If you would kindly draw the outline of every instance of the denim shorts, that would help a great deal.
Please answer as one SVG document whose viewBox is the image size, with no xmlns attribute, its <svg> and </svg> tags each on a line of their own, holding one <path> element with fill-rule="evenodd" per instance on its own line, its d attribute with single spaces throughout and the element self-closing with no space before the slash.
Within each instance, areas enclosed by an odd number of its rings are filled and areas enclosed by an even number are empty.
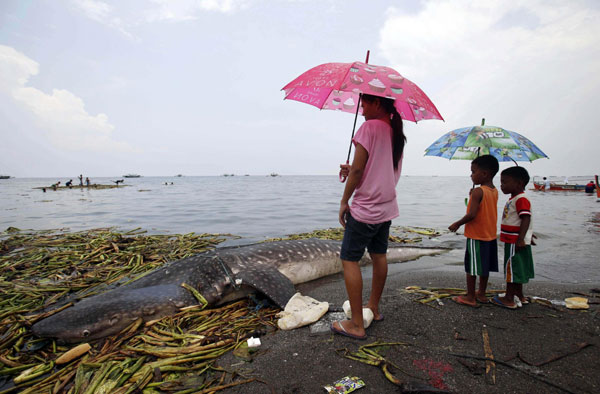
<svg viewBox="0 0 600 394">
<path fill-rule="evenodd" d="M 369 224 L 357 221 L 348 212 L 346 215 L 346 225 L 343 239 L 340 256 L 342 260 L 351 261 L 358 261 L 364 256 L 365 247 L 369 253 L 380 254 L 387 254 L 389 232 L 391 221 L 388 221 L 376 224 Z"/>
</svg>

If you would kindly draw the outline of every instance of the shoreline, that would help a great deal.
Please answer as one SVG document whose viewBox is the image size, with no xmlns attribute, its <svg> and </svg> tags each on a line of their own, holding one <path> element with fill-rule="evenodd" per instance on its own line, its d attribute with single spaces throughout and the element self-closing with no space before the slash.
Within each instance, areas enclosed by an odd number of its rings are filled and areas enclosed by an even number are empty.
<svg viewBox="0 0 600 394">
<path fill-rule="evenodd" d="M 489 304 L 475 308 L 459 305 L 447 298 L 442 300 L 443 305 L 414 302 L 417 297 L 404 291 L 406 286 L 465 288 L 464 272 L 439 271 L 430 267 L 415 269 L 420 260 L 398 264 L 407 268 L 389 274 L 381 303 L 381 311 L 385 317 L 384 322 L 374 322 L 367 330 L 368 340 L 360 341 L 327 332 L 312 335 L 309 326 L 290 331 L 276 331 L 261 338 L 262 344 L 251 363 L 245 363 L 229 354 L 218 360 L 216 364 L 230 370 L 245 369 L 244 378 L 254 378 L 262 380 L 229 389 L 224 393 L 303 393 L 324 392 L 323 386 L 349 375 L 361 377 L 366 384 L 359 393 L 378 393 L 399 390 L 384 375 L 380 368 L 344 358 L 338 349 L 357 350 L 359 346 L 376 342 L 404 342 L 406 346 L 394 346 L 382 351 L 387 360 L 400 367 L 403 372 L 393 368 L 391 372 L 404 383 L 413 382 L 428 383 L 449 392 L 531 393 L 578 392 L 599 392 L 600 378 L 597 373 L 600 366 L 600 329 L 597 315 L 598 305 L 593 303 L 587 311 L 533 303 L 513 311 Z M 343 275 L 339 274 L 296 286 L 302 294 L 330 303 L 330 310 L 339 311 L 346 296 Z M 588 292 L 600 284 L 561 284 L 533 281 L 524 287 L 525 295 L 556 299 L 574 296 L 572 292 Z M 485 357 L 483 331 L 488 333 L 490 348 L 495 360 L 495 384 L 486 383 L 485 362 L 477 358 Z M 370 288 L 370 266 L 363 270 L 365 299 Z M 488 290 L 502 290 L 504 286 L 501 280 L 490 278 Z M 595 294 L 590 300 L 600 301 L 600 295 Z M 453 354 L 463 354 L 464 359 Z"/>
<path fill-rule="evenodd" d="M 426 239 L 406 246 L 451 248 L 448 252 L 407 262 L 389 265 L 388 281 L 382 299 L 381 309 L 386 321 L 374 323 L 367 331 L 369 338 L 365 342 L 330 334 L 324 322 L 324 333 L 314 334 L 306 327 L 290 331 L 249 330 L 247 335 L 262 335 L 263 344 L 256 353 L 252 364 L 246 364 L 229 352 L 216 360 L 216 366 L 222 367 L 233 376 L 251 377 L 269 382 L 273 392 L 291 393 L 322 392 L 322 387 L 348 375 L 356 375 L 364 379 L 369 386 L 361 392 L 379 392 L 393 390 L 393 384 L 383 376 L 381 369 L 343 358 L 339 349 L 357 350 L 358 346 L 376 341 L 405 343 L 383 351 L 387 360 L 406 372 L 392 371 L 395 376 L 404 381 L 427 382 L 429 378 L 421 367 L 428 365 L 427 375 L 433 373 L 432 366 L 447 368 L 448 375 L 436 384 L 456 392 L 466 392 L 465 387 L 474 387 L 479 391 L 490 392 L 490 387 L 478 385 L 480 359 L 470 359 L 467 370 L 452 352 L 481 358 L 483 328 L 488 333 L 497 362 L 510 362 L 520 354 L 527 360 L 540 360 L 555 354 L 563 354 L 582 343 L 588 344 L 568 359 L 577 361 L 576 365 L 561 366 L 569 373 L 551 370 L 552 381 L 562 387 L 566 384 L 576 387 L 576 392 L 598 391 L 600 384 L 590 379 L 600 366 L 599 342 L 600 334 L 595 302 L 588 311 L 575 311 L 536 303 L 517 310 L 508 310 L 492 305 L 485 305 L 476 309 L 455 304 L 447 298 L 439 305 L 434 302 L 425 305 L 414 300 L 420 295 L 404 291 L 407 286 L 455 288 L 465 289 L 465 278 L 463 268 L 463 237 L 452 235 Z M 24 233 L 20 235 L 18 229 L 6 229 L 5 236 L 16 235 L 12 241 L 4 244 L 7 257 L 15 251 L 16 264 L 30 270 L 28 263 L 36 248 L 63 245 L 62 260 L 70 256 L 74 261 L 101 262 L 108 260 L 121 263 L 121 269 L 134 269 L 133 260 L 148 264 L 175 249 L 180 251 L 215 246 L 226 239 L 215 234 L 145 235 L 145 230 L 138 229 L 116 234 L 109 229 L 90 230 L 86 233 L 56 230 L 54 238 L 45 232 Z M 330 303 L 330 311 L 339 312 L 346 295 L 342 273 L 298 285 L 296 289 L 305 295 Z M 573 292 L 588 293 L 591 300 L 598 302 L 600 298 L 591 288 L 600 287 L 600 282 L 559 284 L 542 280 L 534 280 L 525 287 L 525 295 L 562 300 Z M 265 393 L 264 383 L 250 383 L 224 392 Z M 491 275 L 488 290 L 504 289 L 502 273 Z M 369 291 L 372 266 L 362 268 L 365 297 Z M 509 393 L 514 387 L 504 381 L 495 387 Z M 82 277 L 79 284 L 71 277 L 68 286 L 90 286 Z M 57 296 L 53 283 L 46 283 L 49 297 Z M 532 376 L 527 376 L 519 383 L 525 386 Z M 31 251 L 19 249 L 19 245 L 30 245 Z M 530 385 L 526 392 L 536 392 L 537 386 Z M 94 355 L 100 357 L 101 349 L 95 348 Z M 22 359 L 27 364 L 25 353 L 17 353 Z M 587 378 L 584 383 L 572 376 Z M 527 353 L 519 353 L 522 347 L 527 348 Z M 297 236 L 310 236 L 314 233 L 305 233 Z M 56 255 L 57 250 L 44 252 Z M 245 337 L 237 337 L 239 341 L 245 342 Z M 518 386 L 512 392 L 521 392 Z M 334 228 L 325 231 L 336 233 Z"/>
</svg>

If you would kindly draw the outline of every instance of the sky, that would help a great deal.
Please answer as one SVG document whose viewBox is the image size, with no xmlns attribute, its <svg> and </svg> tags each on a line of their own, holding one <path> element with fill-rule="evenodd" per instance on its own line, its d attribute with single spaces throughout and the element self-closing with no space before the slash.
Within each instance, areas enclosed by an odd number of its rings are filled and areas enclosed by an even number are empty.
<svg viewBox="0 0 600 394">
<path fill-rule="evenodd" d="M 600 128 L 596 116 L 600 109 L 600 3 L 593 0 L 479 0 L 393 1 L 313 0 L 1 0 L 0 5 L 0 174 L 22 177 L 120 176 L 129 172 L 149 176 L 245 174 L 335 175 L 346 158 L 354 119 L 352 114 L 323 110 L 283 98 L 282 87 L 308 69 L 323 63 L 364 61 L 368 49 L 371 64 L 391 67 L 418 85 L 434 103 L 445 119 L 404 123 L 407 141 L 403 166 L 403 175 L 469 175 L 469 162 L 424 156 L 424 150 L 440 136 L 453 129 L 478 125 L 484 117 L 487 124 L 515 131 L 529 138 L 550 157 L 522 164 L 533 175 L 588 175 L 600 172 Z"/>
</svg>

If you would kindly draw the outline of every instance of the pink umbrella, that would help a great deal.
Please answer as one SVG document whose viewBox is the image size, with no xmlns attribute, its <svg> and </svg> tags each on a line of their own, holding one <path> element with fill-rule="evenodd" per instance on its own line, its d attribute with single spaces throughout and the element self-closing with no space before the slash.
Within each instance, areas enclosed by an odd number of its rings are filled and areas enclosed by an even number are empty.
<svg viewBox="0 0 600 394">
<path fill-rule="evenodd" d="M 393 99 L 396 107 L 403 119 L 415 122 L 425 119 L 435 119 L 444 120 L 433 103 L 418 86 L 398 73 L 392 68 L 360 62 L 352 63 L 328 63 L 317 66 L 305 72 L 284 87 L 285 98 L 309 104 L 321 109 L 337 110 L 354 113 L 359 109 L 359 95 L 363 93 Z"/>
<path fill-rule="evenodd" d="M 369 50 L 365 62 L 341 63 L 328 63 L 317 66 L 305 72 L 284 87 L 285 99 L 295 100 L 312 105 L 320 109 L 338 110 L 355 114 L 354 128 L 356 124 L 356 118 L 361 110 L 360 103 L 360 95 L 367 94 L 394 99 L 396 109 L 403 119 L 415 122 L 425 119 L 443 119 L 436 107 L 423 91 L 415 84 L 404 77 L 392 68 L 368 64 Z M 347 164 L 349 161 L 352 142 L 348 152 Z M 354 134 L 353 127 L 352 138 Z"/>
</svg>

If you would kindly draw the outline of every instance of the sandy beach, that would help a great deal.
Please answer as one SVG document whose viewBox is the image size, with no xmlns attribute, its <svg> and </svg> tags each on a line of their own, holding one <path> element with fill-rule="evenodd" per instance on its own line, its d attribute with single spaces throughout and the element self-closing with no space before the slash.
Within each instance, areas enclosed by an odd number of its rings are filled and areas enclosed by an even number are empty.
<svg viewBox="0 0 600 394">
<path fill-rule="evenodd" d="M 325 393 L 324 386 L 348 375 L 360 377 L 366 385 L 358 393 L 409 392 L 437 392 L 417 390 L 415 383 L 425 383 L 443 392 L 464 393 L 486 392 L 491 393 L 591 393 L 600 391 L 600 377 L 597 372 L 600 368 L 600 321 L 598 317 L 598 293 L 591 293 L 599 284 L 558 284 L 533 280 L 525 289 L 526 295 L 559 300 L 581 293 L 589 294 L 590 309 L 584 311 L 533 303 L 516 310 L 509 310 L 491 304 L 473 308 L 459 305 L 446 298 L 441 305 L 416 303 L 417 295 L 404 292 L 406 286 L 435 287 L 464 287 L 464 274 L 457 264 L 440 266 L 439 261 L 448 257 L 438 256 L 423 258 L 418 261 L 394 265 L 390 271 L 381 306 L 385 319 L 381 322 L 374 322 L 367 330 L 368 340 L 360 341 L 329 333 L 312 334 L 309 326 L 290 331 L 279 331 L 263 336 L 260 350 L 255 353 L 252 362 L 244 362 L 230 354 L 217 362 L 220 366 L 241 371 L 246 378 L 254 377 L 257 381 L 228 389 L 226 393 Z M 390 346 L 379 353 L 398 367 L 389 369 L 404 385 L 399 387 L 387 380 L 380 368 L 343 357 L 343 350 L 357 351 L 359 346 L 376 342 L 403 342 L 403 346 Z M 330 302 L 330 310 L 340 311 L 346 296 L 342 275 L 336 275 L 299 286 L 299 291 L 318 300 Z M 484 332 L 488 336 L 489 350 L 497 362 L 485 373 Z M 500 290 L 505 286 L 500 276 L 491 277 L 488 290 Z M 363 269 L 366 293 L 369 287 L 370 267 Z"/>
</svg>

